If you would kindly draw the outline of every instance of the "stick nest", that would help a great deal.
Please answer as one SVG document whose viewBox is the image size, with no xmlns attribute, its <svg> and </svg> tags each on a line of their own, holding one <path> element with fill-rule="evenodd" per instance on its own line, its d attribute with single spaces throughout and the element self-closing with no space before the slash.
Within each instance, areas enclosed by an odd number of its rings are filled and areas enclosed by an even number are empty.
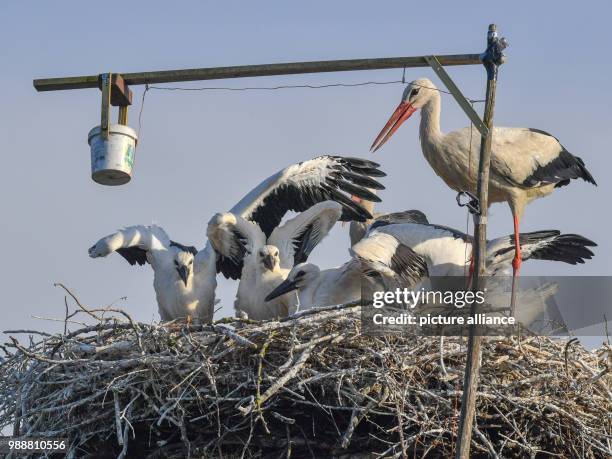
<svg viewBox="0 0 612 459">
<path fill-rule="evenodd" d="M 199 457 L 452 457 L 457 433 L 466 345 L 461 338 L 398 336 L 377 337 L 361 335 L 359 305 L 302 312 L 281 321 L 253 322 L 232 317 L 207 326 L 136 323 L 123 312 L 97 314 L 98 323 L 70 332 L 52 335 L 41 333 L 24 345 L 12 337 L 0 362 L 0 427 L 10 426 L 17 435 L 68 438 L 69 457 Z M 575 342 L 538 338 L 484 338 L 482 349 L 482 366 L 477 403 L 476 423 L 471 444 L 472 457 L 611 457 L 612 450 L 611 346 L 588 352 Z"/>
</svg>

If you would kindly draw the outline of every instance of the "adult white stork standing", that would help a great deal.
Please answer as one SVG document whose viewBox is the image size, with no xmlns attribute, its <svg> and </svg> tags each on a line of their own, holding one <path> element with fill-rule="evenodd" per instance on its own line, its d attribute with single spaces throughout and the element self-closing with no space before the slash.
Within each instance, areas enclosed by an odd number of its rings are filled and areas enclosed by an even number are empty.
<svg viewBox="0 0 612 459">
<path fill-rule="evenodd" d="M 212 316 L 216 283 L 216 273 L 220 271 L 228 278 L 238 279 L 242 271 L 242 256 L 226 257 L 216 252 L 208 243 L 202 251 L 172 242 L 161 227 L 140 225 L 127 228 L 102 239 L 90 249 L 90 255 L 94 258 L 106 256 L 116 250 L 132 265 L 150 263 L 154 271 L 154 286 L 162 320 L 170 320 L 184 316 L 189 311 L 196 311 L 196 316 L 207 322 Z M 356 195 L 363 199 L 381 200 L 369 190 L 385 189 L 375 178 L 384 177 L 385 173 L 378 169 L 379 165 L 371 161 L 356 158 L 326 155 L 288 166 L 261 182 L 233 207 L 230 212 L 258 225 L 267 239 L 288 211 L 305 211 L 314 204 L 328 200 L 336 201 L 342 205 L 341 221 L 363 221 L 371 217 L 370 213 L 358 203 L 351 200 L 350 195 Z M 177 280 L 182 280 L 190 262 L 189 253 L 194 253 L 193 286 L 181 287 Z"/>
<path fill-rule="evenodd" d="M 199 252 L 196 248 L 172 241 L 161 227 L 154 225 L 150 226 L 132 226 L 116 232 L 101 239 L 88 250 L 91 258 L 104 257 L 116 251 L 132 265 L 150 263 L 154 273 L 154 284 L 161 319 L 165 321 L 180 319 L 191 319 L 205 323 L 211 323 L 215 301 L 216 273 L 215 252 L 208 246 Z"/>
<path fill-rule="evenodd" d="M 255 320 L 261 320 L 284 317 L 293 312 L 296 302 L 288 295 L 280 296 L 269 302 L 264 301 L 265 296 L 283 282 L 293 265 L 306 261 L 310 253 L 328 233 L 342 214 L 342 205 L 332 201 L 324 201 L 288 220 L 282 225 L 275 228 L 267 238 L 258 225 L 232 213 L 216 214 L 208 224 L 207 236 L 215 250 L 235 263 L 243 265 L 235 303 L 235 309 L 239 315 L 244 314 Z"/>
<path fill-rule="evenodd" d="M 506 201 L 509 205 L 514 219 L 514 239 L 513 278 L 517 275 L 522 259 L 519 232 L 519 224 L 525 207 L 531 200 L 551 194 L 556 188 L 569 184 L 570 180 L 580 178 L 595 185 L 595 180 L 586 168 L 582 159 L 573 155 L 552 135 L 538 129 L 494 127 L 492 137 L 489 191 L 489 203 Z M 436 173 L 448 186 L 457 191 L 467 190 L 476 193 L 477 179 L 477 154 L 470 153 L 479 151 L 481 137 L 477 135 L 471 136 L 470 127 L 445 134 L 440 131 L 441 98 L 438 90 L 429 79 L 423 78 L 411 82 L 405 89 L 399 105 L 373 143 L 371 149 L 376 152 L 416 110 L 421 110 L 420 137 L 423 154 Z"/>
</svg>

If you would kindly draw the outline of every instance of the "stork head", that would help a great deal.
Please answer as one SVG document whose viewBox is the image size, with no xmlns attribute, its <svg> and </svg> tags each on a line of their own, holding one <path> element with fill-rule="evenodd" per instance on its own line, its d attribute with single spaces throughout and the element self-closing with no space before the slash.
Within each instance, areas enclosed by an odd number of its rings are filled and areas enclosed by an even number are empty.
<svg viewBox="0 0 612 459">
<path fill-rule="evenodd" d="M 277 247 L 272 245 L 266 245 L 257 250 L 257 260 L 259 264 L 264 270 L 273 271 L 279 267 L 280 261 L 279 255 L 279 251 Z"/>
<path fill-rule="evenodd" d="M 183 282 L 186 287 L 188 283 L 193 274 L 193 268 L 194 256 L 192 253 L 185 251 L 177 251 L 174 257 L 174 267 L 179 277 Z"/>
<path fill-rule="evenodd" d="M 403 93 L 400 103 L 374 141 L 371 147 L 371 151 L 376 152 L 394 134 L 404 121 L 405 121 L 416 111 L 424 107 L 437 93 L 437 89 L 433 83 L 427 78 L 422 78 L 413 81 L 407 85 Z"/>
<path fill-rule="evenodd" d="M 292 291 L 301 289 L 305 287 L 319 275 L 320 270 L 316 265 L 309 263 L 301 263 L 294 266 L 284 281 L 274 289 L 271 293 L 266 296 L 265 301 L 270 301 L 282 295 Z"/>
</svg>

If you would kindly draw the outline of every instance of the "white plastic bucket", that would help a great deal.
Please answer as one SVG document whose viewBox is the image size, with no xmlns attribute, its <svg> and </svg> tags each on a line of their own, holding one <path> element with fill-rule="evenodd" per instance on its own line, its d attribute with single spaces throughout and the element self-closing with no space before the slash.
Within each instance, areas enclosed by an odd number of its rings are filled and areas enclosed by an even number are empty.
<svg viewBox="0 0 612 459">
<path fill-rule="evenodd" d="M 109 133 L 108 140 L 103 139 L 100 125 L 95 127 L 88 133 L 88 142 L 90 146 L 91 156 L 91 161 L 92 179 L 99 184 L 113 186 L 122 185 L 129 182 L 131 178 L 137 140 L 137 134 L 133 129 L 127 126 L 119 124 L 111 124 L 109 127 Z"/>
</svg>

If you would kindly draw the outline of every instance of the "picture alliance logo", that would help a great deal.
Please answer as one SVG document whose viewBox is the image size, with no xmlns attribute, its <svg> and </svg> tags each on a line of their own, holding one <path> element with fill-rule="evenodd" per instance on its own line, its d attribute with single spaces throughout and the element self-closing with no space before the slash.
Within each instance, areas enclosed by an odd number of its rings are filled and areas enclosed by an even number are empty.
<svg viewBox="0 0 612 459">
<path fill-rule="evenodd" d="M 468 291 L 460 290 L 446 291 L 426 290 L 423 288 L 419 290 L 414 290 L 397 288 L 392 291 L 377 291 L 372 294 L 372 303 L 373 307 L 378 309 L 389 306 L 405 305 L 412 309 L 419 305 L 437 305 L 454 306 L 459 309 L 474 304 L 484 304 L 486 289 L 475 291 Z"/>
</svg>

